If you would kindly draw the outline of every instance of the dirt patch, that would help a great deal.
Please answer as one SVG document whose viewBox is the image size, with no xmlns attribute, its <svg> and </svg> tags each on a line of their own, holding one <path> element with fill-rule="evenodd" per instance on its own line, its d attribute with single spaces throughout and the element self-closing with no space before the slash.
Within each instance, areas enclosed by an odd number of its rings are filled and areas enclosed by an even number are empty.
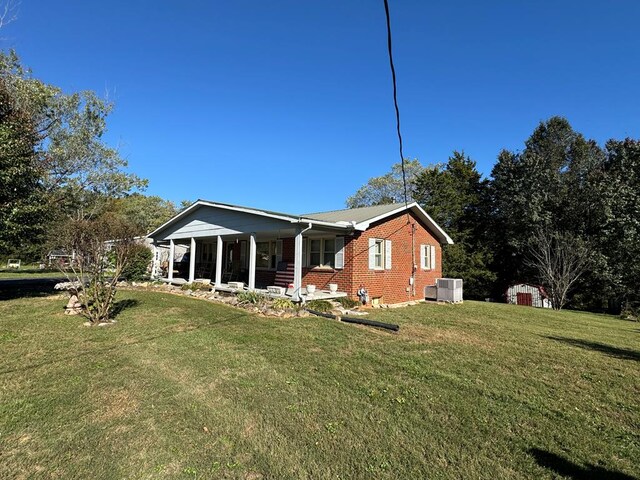
<svg viewBox="0 0 640 480">
<path fill-rule="evenodd" d="M 434 327 L 430 327 L 419 325 L 403 325 L 400 330 L 398 337 L 411 342 L 428 344 L 445 343 L 451 343 L 467 345 L 490 349 L 494 346 L 485 339 L 457 330 L 451 329 L 445 329 Z"/>
</svg>

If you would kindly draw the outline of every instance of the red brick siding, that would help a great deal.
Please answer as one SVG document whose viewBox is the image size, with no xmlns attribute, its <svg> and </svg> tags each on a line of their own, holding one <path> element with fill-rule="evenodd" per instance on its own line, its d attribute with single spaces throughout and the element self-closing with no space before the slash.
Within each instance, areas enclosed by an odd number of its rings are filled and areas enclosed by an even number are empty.
<svg viewBox="0 0 640 480">
<path fill-rule="evenodd" d="M 368 289 L 370 299 L 381 298 L 382 303 L 398 303 L 410 300 L 424 298 L 424 286 L 434 285 L 436 279 L 441 277 L 441 248 L 439 243 L 424 225 L 410 212 L 408 225 L 407 213 L 403 213 L 374 224 L 366 232 L 358 232 L 344 237 L 344 268 L 340 270 L 332 269 L 303 268 L 302 286 L 313 284 L 319 289 L 328 289 L 328 283 L 338 283 L 338 291 L 347 292 L 351 298 L 357 298 L 357 291 L 362 284 Z M 369 270 L 369 241 L 370 237 L 392 241 L 391 270 Z M 420 248 L 422 244 L 436 246 L 436 269 L 428 271 L 421 269 Z M 412 249 L 411 224 L 415 224 L 415 260 L 417 267 L 415 274 L 415 297 L 407 289 L 412 271 Z M 283 243 L 283 261 L 294 262 L 294 238 L 284 238 Z M 264 272 L 266 281 L 267 274 L 272 272 Z"/>
<path fill-rule="evenodd" d="M 381 303 L 398 303 L 409 300 L 424 298 L 424 286 L 435 284 L 435 279 L 441 277 L 441 248 L 437 240 L 417 218 L 412 214 L 403 213 L 373 225 L 367 230 L 354 239 L 354 251 L 352 257 L 354 275 L 350 295 L 354 297 L 361 283 L 367 288 L 370 299 L 381 298 Z M 392 268 L 388 270 L 369 270 L 369 238 L 391 240 L 391 260 Z M 428 271 L 421 270 L 420 253 L 420 244 L 427 244 L 436 246 L 436 269 Z M 415 274 L 415 297 L 405 290 L 410 286 L 409 281 L 412 271 L 412 249 L 411 224 L 416 224 L 415 239 L 415 260 L 418 267 Z"/>
</svg>

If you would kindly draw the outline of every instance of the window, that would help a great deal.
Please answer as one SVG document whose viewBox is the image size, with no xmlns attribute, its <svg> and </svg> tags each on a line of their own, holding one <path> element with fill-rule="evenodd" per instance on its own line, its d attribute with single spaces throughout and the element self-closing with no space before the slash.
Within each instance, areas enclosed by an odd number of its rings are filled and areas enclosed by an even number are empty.
<svg viewBox="0 0 640 480">
<path fill-rule="evenodd" d="M 369 268 L 376 270 L 387 270 L 392 268 L 392 260 L 391 256 L 392 248 L 392 244 L 391 240 L 369 238 Z"/>
<path fill-rule="evenodd" d="M 374 268 L 383 269 L 383 256 L 384 244 L 382 240 L 376 239 L 374 245 Z"/>
<path fill-rule="evenodd" d="M 337 238 L 313 238 L 309 240 L 308 265 L 312 267 L 321 267 L 332 268 L 336 267 L 335 258 L 336 260 L 336 248 Z M 341 236 L 339 240 L 343 241 Z M 341 266 L 337 268 L 343 268 Z"/>
<path fill-rule="evenodd" d="M 265 268 L 263 269 L 269 268 L 270 262 L 269 263 L 270 257 L 270 242 L 256 242 L 256 268 Z"/>
<path fill-rule="evenodd" d="M 435 250 L 435 246 L 431 245 L 421 245 L 420 248 L 421 268 L 425 270 L 432 270 L 436 268 L 435 263 L 436 263 Z"/>
<path fill-rule="evenodd" d="M 268 241 L 256 242 L 256 268 L 265 269 L 270 269 L 275 270 L 279 261 L 281 260 L 281 240 L 275 241 Z"/>
</svg>

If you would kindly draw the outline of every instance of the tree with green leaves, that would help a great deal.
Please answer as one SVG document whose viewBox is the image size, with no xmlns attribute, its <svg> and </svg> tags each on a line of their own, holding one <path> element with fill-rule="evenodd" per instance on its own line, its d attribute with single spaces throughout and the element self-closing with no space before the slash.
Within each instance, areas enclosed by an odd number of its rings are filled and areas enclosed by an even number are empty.
<svg viewBox="0 0 640 480">
<path fill-rule="evenodd" d="M 591 237 L 599 231 L 602 214 L 601 202 L 595 186 L 605 154 L 594 141 L 588 140 L 573 130 L 568 121 L 560 117 L 553 117 L 545 122 L 541 122 L 526 142 L 523 152 L 502 151 L 492 171 L 491 196 L 494 260 L 493 267 L 498 276 L 496 291 L 501 293 L 512 282 L 535 281 L 537 273 L 526 265 L 525 258 L 532 237 L 536 231 L 543 230 L 561 238 L 565 233 L 582 240 L 589 246 Z M 597 265 L 598 251 L 591 248 L 593 260 Z"/>
<path fill-rule="evenodd" d="M 15 52 L 0 52 L 0 140 L 0 178 L 4 195 L 0 199 L 2 210 L 0 217 L 0 246 L 7 252 L 33 250 L 44 241 L 43 234 L 50 229 L 51 223 L 62 218 L 82 218 L 96 214 L 108 199 L 125 195 L 136 189 L 143 189 L 147 182 L 126 171 L 127 162 L 119 156 L 118 152 L 104 142 L 103 136 L 106 130 L 106 118 L 112 109 L 112 105 L 99 98 L 92 92 L 65 94 L 58 88 L 33 77 L 30 71 L 23 68 Z"/>
<path fill-rule="evenodd" d="M 108 210 L 120 216 L 137 227 L 142 233 L 149 233 L 170 219 L 179 212 L 173 202 L 165 200 L 158 196 L 146 196 L 140 193 L 134 193 L 132 194 L 115 199 L 107 206 Z"/>
<path fill-rule="evenodd" d="M 0 55 L 0 244 L 0 250 L 6 254 L 26 253 L 21 250 L 24 238 L 42 240 L 45 233 L 44 225 L 48 217 L 49 210 L 46 206 L 44 186 L 42 182 L 44 171 L 38 152 L 41 136 L 40 130 L 45 116 L 43 112 L 45 103 L 50 93 L 49 89 L 38 82 L 24 80 L 24 73 L 15 54 Z"/>
<path fill-rule="evenodd" d="M 382 176 L 372 178 L 363 186 L 358 189 L 355 194 L 349 197 L 346 202 L 347 208 L 354 208 L 385 204 L 400 203 L 405 201 L 405 193 L 401 163 L 396 163 L 392 167 L 390 172 Z M 405 176 L 407 183 L 407 202 L 413 202 L 412 194 L 416 177 L 421 173 L 424 168 L 417 159 L 408 159 L 404 161 Z"/>
<path fill-rule="evenodd" d="M 465 282 L 465 296 L 469 298 L 484 298 L 490 294 L 492 282 L 495 278 L 489 267 L 492 258 L 490 249 L 487 243 L 489 210 L 488 205 L 488 183 L 477 170 L 476 163 L 462 152 L 455 151 L 446 163 L 427 167 L 416 177 L 413 196 L 437 223 L 444 228 L 454 241 L 453 245 L 443 245 L 443 273 L 444 277 L 463 278 Z"/>
</svg>

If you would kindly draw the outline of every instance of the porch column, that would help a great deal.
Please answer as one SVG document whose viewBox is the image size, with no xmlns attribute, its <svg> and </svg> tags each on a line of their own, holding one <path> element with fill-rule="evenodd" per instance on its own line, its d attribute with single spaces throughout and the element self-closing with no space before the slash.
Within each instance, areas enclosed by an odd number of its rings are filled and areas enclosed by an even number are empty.
<svg viewBox="0 0 640 480">
<path fill-rule="evenodd" d="M 188 282 L 193 284 L 195 277 L 195 270 L 196 248 L 196 240 L 192 236 L 190 244 L 190 253 L 189 257 L 190 261 L 189 268 L 189 278 Z"/>
<path fill-rule="evenodd" d="M 172 280 L 173 282 L 174 259 L 175 251 L 175 245 L 173 239 L 170 240 L 169 256 L 168 260 L 169 264 L 168 265 L 168 275 L 167 277 L 170 283 Z"/>
<path fill-rule="evenodd" d="M 249 271 L 248 286 L 249 290 L 255 290 L 255 283 L 256 261 L 256 237 L 255 233 L 250 233 L 249 252 Z"/>
<path fill-rule="evenodd" d="M 222 236 L 217 236 L 216 247 L 217 247 L 216 258 L 215 287 L 221 287 L 222 273 L 223 251 Z"/>
<path fill-rule="evenodd" d="M 297 302 L 301 299 L 300 295 L 302 283 L 302 250 L 303 244 L 302 229 L 299 227 L 297 227 L 296 232 L 294 243 L 294 278 L 293 283 L 294 287 L 293 296 L 292 295 L 293 301 Z"/>
<path fill-rule="evenodd" d="M 159 258 L 157 245 L 154 242 L 152 245 L 152 252 L 153 256 L 151 272 L 151 278 L 154 279 L 158 277 Z"/>
</svg>

